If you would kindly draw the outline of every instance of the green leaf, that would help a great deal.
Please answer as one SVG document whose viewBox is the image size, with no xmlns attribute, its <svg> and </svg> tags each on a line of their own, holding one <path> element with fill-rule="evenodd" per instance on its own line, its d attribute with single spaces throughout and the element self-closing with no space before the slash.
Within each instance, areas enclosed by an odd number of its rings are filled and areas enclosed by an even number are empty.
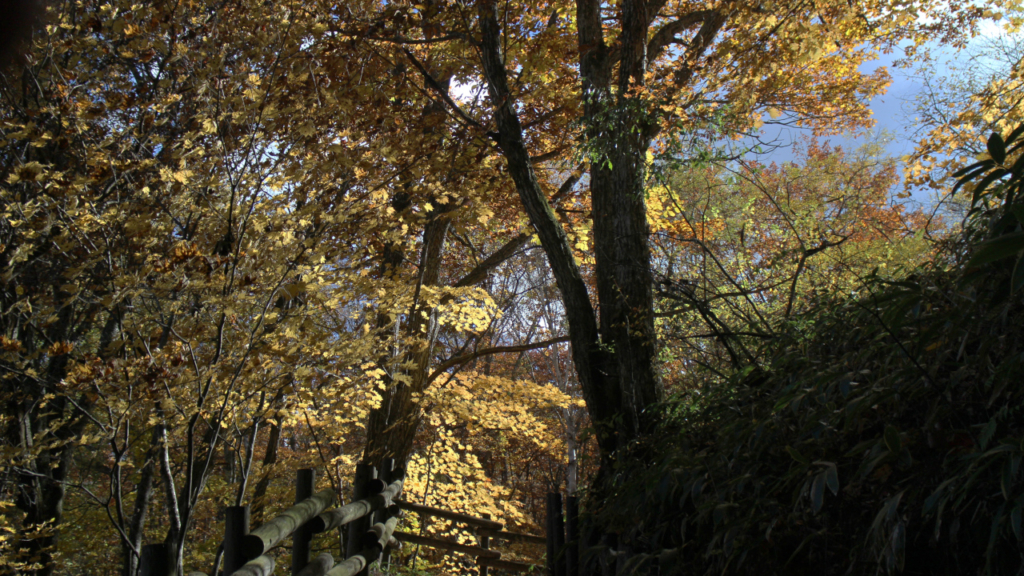
<svg viewBox="0 0 1024 576">
<path fill-rule="evenodd" d="M 1024 539 L 1024 535 L 1022 535 L 1022 513 L 1021 506 L 1019 503 L 1011 512 L 1011 526 L 1015 535 L 1018 540 Z"/>
<path fill-rule="evenodd" d="M 1024 124 L 1019 124 L 1010 134 L 1005 141 L 1008 143 L 1012 143 L 1019 137 L 1024 133 Z"/>
<path fill-rule="evenodd" d="M 891 425 L 887 425 L 884 431 L 884 441 L 886 446 L 891 453 L 895 455 L 899 455 L 901 448 L 901 444 L 900 435 L 897 429 Z"/>
<path fill-rule="evenodd" d="M 812 511 L 816 514 L 820 511 L 823 505 L 824 493 L 826 482 L 825 475 L 827 473 L 823 472 L 816 475 L 812 481 L 811 490 L 811 494 Z"/>
<path fill-rule="evenodd" d="M 996 417 L 992 417 L 986 424 L 982 430 L 979 437 L 979 443 L 981 450 L 985 449 L 997 430 L 998 424 Z"/>
<path fill-rule="evenodd" d="M 996 162 L 1000 164 L 1004 163 L 1006 159 L 1006 146 L 1000 134 L 993 132 L 990 136 L 987 142 L 987 148 L 989 153 Z"/>
<path fill-rule="evenodd" d="M 1014 293 L 1024 285 L 1024 257 L 1020 257 L 1015 264 L 1011 281 L 1011 292 Z"/>
<path fill-rule="evenodd" d="M 831 464 L 826 470 L 826 483 L 828 487 L 834 495 L 838 495 L 839 487 L 840 487 L 837 468 L 835 464 Z"/>
<path fill-rule="evenodd" d="M 810 465 L 811 461 L 798 452 L 796 449 L 791 446 L 786 446 L 785 449 L 788 454 L 797 462 L 804 465 Z"/>
<path fill-rule="evenodd" d="M 1024 224 L 1024 204 L 1015 203 L 1009 207 L 1010 211 L 1020 224 Z"/>
<path fill-rule="evenodd" d="M 1014 475 L 1012 469 L 1012 462 L 1009 458 L 1004 466 L 1001 477 L 1001 491 L 1004 497 L 1008 502 L 1011 498 Z"/>
<path fill-rule="evenodd" d="M 1024 168 L 1024 154 L 1023 156 L 1018 157 L 1011 168 L 1011 172 L 1017 175 L 1019 175 Z"/>
<path fill-rule="evenodd" d="M 978 266 L 1017 255 L 1022 250 L 1024 250 L 1024 231 L 1015 231 L 978 244 L 974 254 L 968 263 L 968 267 Z"/>
<path fill-rule="evenodd" d="M 877 533 L 884 523 L 890 523 L 895 520 L 899 503 L 905 490 L 898 493 L 892 497 L 886 500 L 884 504 L 877 514 L 872 523 L 870 530 Z"/>
<path fill-rule="evenodd" d="M 991 162 L 986 160 L 987 161 L 981 161 L 967 166 L 953 173 L 953 178 L 960 178 L 972 172 L 980 173 L 991 166 Z M 965 179 L 969 180 L 972 177 L 968 177 Z"/>
<path fill-rule="evenodd" d="M 989 450 L 983 454 L 982 454 L 981 458 L 986 458 L 1000 453 L 1017 451 L 1020 449 L 1016 446 L 1011 444 L 1005 444 L 1005 443 Z"/>
<path fill-rule="evenodd" d="M 974 191 L 972 199 L 972 206 L 976 205 L 990 184 L 1000 178 L 1006 175 L 1008 171 L 1000 168 L 991 172 L 980 181 Z"/>
<path fill-rule="evenodd" d="M 699 477 L 694 483 L 691 489 L 691 497 L 695 504 L 702 491 L 705 481 L 705 477 Z"/>
</svg>

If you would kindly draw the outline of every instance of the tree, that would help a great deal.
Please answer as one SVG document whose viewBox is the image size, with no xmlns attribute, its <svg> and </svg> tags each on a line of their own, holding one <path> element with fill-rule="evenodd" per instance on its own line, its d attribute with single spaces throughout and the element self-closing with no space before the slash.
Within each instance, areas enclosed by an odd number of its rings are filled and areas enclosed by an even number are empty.
<svg viewBox="0 0 1024 576">
<path fill-rule="evenodd" d="M 651 424 L 645 410 L 659 400 L 649 231 L 645 193 L 648 182 L 647 152 L 656 144 L 669 151 L 682 131 L 708 130 L 714 117 L 722 124 L 716 133 L 733 134 L 757 123 L 762 112 L 774 117 L 787 113 L 823 131 L 867 124 L 864 98 L 883 90 L 884 77 L 864 77 L 855 67 L 878 49 L 891 49 L 900 39 L 922 40 L 942 33 L 956 39 L 955 25 L 971 27 L 979 14 L 965 8 L 946 11 L 931 5 L 923 10 L 936 19 L 923 25 L 899 6 L 884 3 L 795 5 L 627 1 L 611 6 L 592 0 L 582 0 L 569 7 L 523 7 L 511 16 L 494 2 L 478 2 L 477 31 L 462 31 L 473 42 L 492 104 L 494 135 L 525 210 L 545 251 L 560 290 L 571 337 L 574 362 L 604 457 L 636 440 Z M 533 110 L 543 107 L 548 114 L 569 114 L 578 122 L 589 167 L 597 301 L 592 303 L 565 232 L 556 220 L 534 170 L 529 151 Z M 544 106 L 533 98 L 549 95 L 551 81 L 565 83 L 565 77 L 576 77 L 572 93 L 556 104 Z M 576 63 L 563 52 L 575 32 Z"/>
<path fill-rule="evenodd" d="M 1005 22 L 1005 34 L 980 40 L 952 60 L 940 75 L 933 65 L 924 67 L 921 78 L 924 87 L 913 108 L 918 128 L 916 145 L 906 164 L 906 195 L 915 186 L 943 192 L 954 186 L 949 176 L 987 152 L 985 142 L 992 131 L 1007 135 L 1024 117 L 1021 99 L 1022 75 L 1024 63 L 1024 43 L 1015 32 L 1019 29 L 1021 18 L 1017 8 Z M 959 200 L 947 197 L 952 203 Z"/>
<path fill-rule="evenodd" d="M 144 538 L 162 538 L 172 553 L 171 573 L 192 557 L 214 555 L 212 546 L 188 548 L 190 536 L 210 534 L 204 511 L 253 497 L 262 511 L 277 488 L 275 462 L 322 460 L 344 470 L 357 459 L 412 453 L 425 399 L 460 408 L 438 383 L 476 392 L 484 382 L 543 399 L 546 387 L 525 384 L 506 353 L 525 354 L 565 341 L 559 314 L 564 314 L 577 374 L 605 464 L 653 425 L 650 408 L 661 397 L 650 234 L 655 198 L 651 176 L 710 148 L 716 139 L 753 130 L 765 118 L 803 122 L 825 132 L 868 123 L 862 99 L 884 88 L 885 74 L 861 77 L 856 66 L 880 48 L 951 31 L 981 16 L 968 8 L 929 7 L 938 18 L 929 24 L 885 4 L 763 5 L 656 3 L 444 3 L 191 2 L 136 6 L 121 0 L 90 0 L 51 6 L 47 30 L 36 36 L 25 67 L 0 77 L 0 206 L 0 352 L 3 440 L 3 520 L 16 534 L 3 558 L 20 569 L 50 574 L 68 490 L 94 517 L 106 517 L 126 574 L 132 575 Z M 524 302 L 502 277 L 537 238 L 560 294 L 561 306 Z M 544 307 L 550 315 L 541 327 L 524 320 Z M 554 400 L 536 411 L 566 409 Z"/>
<path fill-rule="evenodd" d="M 250 463 L 259 429 L 299 406 L 315 382 L 340 397 L 353 386 L 341 376 L 372 350 L 372 338 L 337 339 L 336 334 L 360 319 L 343 308 L 373 287 L 351 238 L 372 235 L 374 206 L 352 204 L 370 195 L 371 181 L 357 187 L 348 168 L 361 150 L 303 148 L 309 136 L 291 100 L 317 56 L 301 49 L 304 38 L 319 29 L 315 18 L 297 18 L 302 5 L 156 5 L 132 9 L 123 3 L 98 1 L 55 6 L 45 34 L 38 35 L 26 67 L 2 78 L 3 180 L 3 385 L 5 454 L 3 492 L 12 496 L 22 517 L 12 513 L 18 540 L 9 557 L 26 569 L 50 574 L 67 490 L 75 475 L 75 449 L 80 446 L 102 447 L 108 457 L 86 462 L 106 470 L 104 482 L 91 475 L 77 487 L 107 513 L 123 548 L 124 573 L 133 575 L 154 494 L 163 493 L 164 540 L 170 553 L 169 573 L 181 572 L 187 539 L 230 430 L 246 443 Z M 242 480 L 236 487 L 238 501 L 253 484 Z"/>
<path fill-rule="evenodd" d="M 666 380 L 675 390 L 699 387 L 710 376 L 767 363 L 761 352 L 793 322 L 836 295 L 859 293 L 865 276 L 893 277 L 922 263 L 934 252 L 924 232 L 929 219 L 895 199 L 899 179 L 896 161 L 879 156 L 879 145 L 868 145 L 853 153 L 811 140 L 804 143 L 794 161 L 766 166 L 751 160 L 739 160 L 730 167 L 713 166 L 673 173 L 649 192 L 656 254 L 660 325 L 665 342 Z"/>
</svg>

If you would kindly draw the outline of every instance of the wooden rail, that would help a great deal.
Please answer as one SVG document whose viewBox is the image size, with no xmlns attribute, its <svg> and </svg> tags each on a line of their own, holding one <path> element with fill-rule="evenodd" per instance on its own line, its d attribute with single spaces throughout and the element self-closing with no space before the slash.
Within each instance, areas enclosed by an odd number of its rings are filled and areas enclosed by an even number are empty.
<svg viewBox="0 0 1024 576">
<path fill-rule="evenodd" d="M 513 542 L 518 542 L 545 545 L 547 540 L 544 536 L 506 531 L 500 531 L 485 529 L 478 529 L 476 532 L 478 536 L 487 537 Z"/>
<path fill-rule="evenodd" d="M 225 532 L 222 556 L 218 556 L 213 572 L 230 576 L 273 576 L 276 560 L 268 553 L 290 537 L 292 541 L 292 573 L 296 576 L 364 576 L 369 565 L 386 554 L 387 549 L 401 545 L 393 536 L 402 511 L 393 503 L 401 493 L 404 483 L 404 469 L 394 467 L 394 461 L 389 459 L 382 463 L 379 479 L 377 469 L 367 464 L 359 464 L 355 486 L 356 501 L 339 509 L 325 510 L 335 503 L 336 494 L 330 489 L 314 494 L 315 474 L 311 469 L 298 470 L 296 482 L 296 503 L 251 532 L 249 506 L 229 507 L 225 513 Z M 314 559 L 310 558 L 310 544 L 313 534 L 349 525 L 349 541 L 342 553 L 344 560 L 337 563 L 331 553 L 323 553 Z M 160 574 L 165 564 L 166 548 L 162 543 L 143 546 L 143 560 L 139 565 L 144 576 L 153 576 Z M 201 572 L 190 572 L 188 576 L 206 576 Z M 223 572 L 217 568 L 223 560 Z"/>
<path fill-rule="evenodd" d="M 401 509 L 426 515 L 439 517 L 481 528 L 499 531 L 503 529 L 504 525 L 502 523 L 445 510 L 411 503 L 403 500 L 397 500 L 396 503 Z"/>
<path fill-rule="evenodd" d="M 354 520 L 368 515 L 373 512 L 393 505 L 395 499 L 401 492 L 404 480 L 400 478 L 391 484 L 382 492 L 339 508 L 322 513 L 311 521 L 311 527 L 314 533 L 318 533 L 342 526 Z"/>
<path fill-rule="evenodd" d="M 478 565 L 486 568 L 490 567 L 513 572 L 524 572 L 534 570 L 540 571 L 544 568 L 541 565 L 504 560 L 498 558 L 482 557 L 477 560 Z"/>
<path fill-rule="evenodd" d="M 263 555 L 280 542 L 293 534 L 296 530 L 332 504 L 335 498 L 334 492 L 326 489 L 286 510 L 269 522 L 261 526 L 244 537 L 243 549 L 247 557 L 253 558 Z"/>
<path fill-rule="evenodd" d="M 399 542 L 407 542 L 411 544 L 417 544 L 461 553 L 477 557 L 489 557 L 498 558 L 501 556 L 500 552 L 490 550 L 479 547 L 471 546 L 449 541 L 427 537 L 397 531 L 394 535 Z"/>
<path fill-rule="evenodd" d="M 507 541 L 546 544 L 549 540 L 543 536 L 504 531 L 504 524 L 492 520 L 416 504 L 401 500 L 396 500 L 397 508 L 427 516 L 433 516 L 450 520 L 474 527 L 480 546 L 472 546 L 446 540 L 422 536 L 403 532 L 395 532 L 394 537 L 399 541 L 464 554 L 475 557 L 481 576 L 487 576 L 489 567 L 510 572 L 523 572 L 544 568 L 540 565 L 511 561 L 502 559 L 500 551 L 490 550 L 490 539 L 493 538 Z"/>
<path fill-rule="evenodd" d="M 570 538 L 566 544 L 560 497 L 549 496 L 548 537 L 504 530 L 504 524 L 493 520 L 417 504 L 399 499 L 404 485 L 404 470 L 387 461 L 378 470 L 367 464 L 358 465 L 354 486 L 355 502 L 329 510 L 337 495 L 329 489 L 314 494 L 315 479 L 314 470 L 298 470 L 296 485 L 296 503 L 256 529 L 249 531 L 249 506 L 228 507 L 225 514 L 225 536 L 223 544 L 223 571 L 213 568 L 216 573 L 231 576 L 274 576 L 275 560 L 269 553 L 287 539 L 292 538 L 292 575 L 297 576 L 366 576 L 369 565 L 377 560 L 386 561 L 389 550 L 401 548 L 402 542 L 468 555 L 475 558 L 482 576 L 488 576 L 488 568 L 512 572 L 521 572 L 540 569 L 540 565 L 501 559 L 501 552 L 491 549 L 491 539 L 532 544 L 548 544 L 548 566 L 553 576 L 579 576 L 578 567 L 572 560 L 578 555 L 573 534 L 576 522 L 575 499 L 570 497 L 568 514 Z M 405 512 L 441 518 L 467 525 L 475 531 L 479 546 L 397 531 L 398 522 Z M 348 540 L 342 552 L 344 560 L 337 562 L 331 553 L 322 553 L 311 559 L 310 544 L 313 535 L 348 525 Z M 144 576 L 157 573 L 165 549 L 162 545 L 143 546 L 143 561 L 139 563 Z M 188 576 L 206 576 L 200 572 L 190 572 Z"/>
<path fill-rule="evenodd" d="M 404 470 L 394 470 L 395 481 L 388 485 L 384 479 L 372 477 L 377 470 L 361 463 L 362 484 L 357 493 L 373 495 L 334 510 L 324 511 L 334 502 L 335 494 L 329 489 L 304 499 L 263 525 L 239 538 L 239 532 L 246 531 L 236 526 L 226 532 L 225 557 L 249 559 L 240 567 L 226 563 L 225 572 L 232 576 L 271 576 L 274 570 L 274 559 L 266 554 L 286 538 L 293 537 L 293 574 L 305 576 L 355 576 L 363 573 L 368 566 L 379 557 L 393 539 L 392 534 L 397 524 L 400 510 L 391 503 L 401 492 L 404 482 Z M 314 560 L 309 560 L 308 543 L 311 535 L 368 518 L 374 513 L 384 510 L 383 521 L 361 531 L 364 535 L 350 538 L 346 559 L 336 564 L 331 554 L 322 554 Z M 312 471 L 301 470 L 296 493 L 312 492 Z"/>
</svg>

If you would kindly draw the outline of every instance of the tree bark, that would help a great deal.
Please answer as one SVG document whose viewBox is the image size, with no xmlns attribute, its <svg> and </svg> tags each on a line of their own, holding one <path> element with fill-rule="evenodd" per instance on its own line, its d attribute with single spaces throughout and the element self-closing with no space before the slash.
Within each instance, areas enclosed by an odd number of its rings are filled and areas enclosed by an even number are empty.
<svg viewBox="0 0 1024 576">
<path fill-rule="evenodd" d="M 257 526 L 263 523 L 266 504 L 266 496 L 271 476 L 272 467 L 277 461 L 278 447 L 280 443 L 281 424 L 276 420 L 272 422 L 268 437 L 267 445 L 262 464 L 262 475 L 254 490 L 252 513 L 252 525 Z"/>
<path fill-rule="evenodd" d="M 524 140 L 522 127 L 514 108 L 501 49 L 500 32 L 493 0 L 478 3 L 478 13 L 481 31 L 480 53 L 498 130 L 497 139 L 520 198 L 546 254 L 561 295 L 568 323 L 573 360 L 592 421 L 595 425 L 598 444 L 604 456 L 615 451 L 618 442 L 614 423 L 620 395 L 619 383 L 610 372 L 609 350 L 601 345 L 596 316 L 587 288 L 574 258 L 568 237 L 558 221 L 542 190 L 533 168 Z"/>
<path fill-rule="evenodd" d="M 151 446 L 148 451 L 146 461 L 140 473 L 140 479 L 136 487 L 136 498 L 133 506 L 133 510 L 128 527 L 128 542 L 122 542 L 123 562 L 123 568 L 122 572 L 124 576 L 135 576 L 138 571 L 142 547 L 143 534 L 154 486 L 154 480 L 162 435 L 162 425 L 155 425 L 153 431 Z"/>
<path fill-rule="evenodd" d="M 422 287 L 436 286 L 440 277 L 441 260 L 450 223 L 447 213 L 452 207 L 435 207 L 436 213 L 428 221 L 424 228 L 422 249 L 416 293 L 414 304 L 407 317 L 405 335 L 413 347 L 398 365 L 412 367 L 403 371 L 401 378 L 391 377 L 379 407 L 371 411 L 367 425 L 367 440 L 363 462 L 376 463 L 385 458 L 392 458 L 401 463 L 407 462 L 420 421 L 421 411 L 414 397 L 422 392 L 427 382 L 437 327 L 432 309 L 419 305 L 418 296 Z"/>
<path fill-rule="evenodd" d="M 576 0 L 576 19 L 585 144 L 589 167 L 594 240 L 597 311 L 575 264 L 568 239 L 546 201 L 533 170 L 504 61 L 495 0 L 485 0 L 477 4 L 481 39 L 478 48 L 497 127 L 496 138 L 525 210 L 539 238 L 560 291 L 571 338 L 572 356 L 604 463 L 611 454 L 650 430 L 654 423 L 650 408 L 662 399 L 662 388 L 656 365 L 657 345 L 654 316 L 650 237 L 646 208 L 647 152 L 660 129 L 653 105 L 646 101 L 643 89 L 651 52 L 658 56 L 682 31 L 700 24 L 700 28 L 686 45 L 684 63 L 673 77 L 681 85 L 692 79 L 696 63 L 725 23 L 725 16 L 705 9 L 685 15 L 649 35 L 653 22 L 664 2 L 641 0 L 623 0 L 618 6 L 621 29 L 612 51 L 605 42 L 602 3 L 598 0 Z"/>
</svg>

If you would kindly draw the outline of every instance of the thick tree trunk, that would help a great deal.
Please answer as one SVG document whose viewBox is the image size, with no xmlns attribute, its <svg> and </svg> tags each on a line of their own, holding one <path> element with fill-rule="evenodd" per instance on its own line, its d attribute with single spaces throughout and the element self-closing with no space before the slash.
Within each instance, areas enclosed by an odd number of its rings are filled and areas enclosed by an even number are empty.
<svg viewBox="0 0 1024 576">
<path fill-rule="evenodd" d="M 650 144 L 646 105 L 630 91 L 642 87 L 647 63 L 647 29 L 650 21 L 645 0 L 624 1 L 621 6 L 622 33 L 619 39 L 618 89 L 614 94 L 611 89 L 613 62 L 607 57 L 599 21 L 598 2 L 582 0 L 577 4 L 580 17 L 586 17 L 588 24 L 580 27 L 581 70 L 588 140 L 598 146 L 590 168 L 595 244 L 595 269 L 599 302 L 601 339 L 614 359 L 608 371 L 619 383 L 621 405 L 619 423 L 620 442 L 635 438 L 650 426 L 644 410 L 661 399 L 661 387 L 655 368 L 656 355 L 650 247 L 645 198 L 646 174 L 646 154 Z"/>
<path fill-rule="evenodd" d="M 420 290 L 424 287 L 436 286 L 440 277 L 441 260 L 450 223 L 447 213 L 452 207 L 435 207 L 438 212 L 428 221 L 424 229 L 422 250 L 414 306 L 407 316 L 405 338 L 412 343 L 412 349 L 403 354 L 404 360 L 396 365 L 412 367 L 403 369 L 402 379 L 390 377 L 380 406 L 371 411 L 367 425 L 367 442 L 364 452 L 364 461 L 373 464 L 379 463 L 383 458 L 392 458 L 401 463 L 407 462 L 420 423 L 421 409 L 414 400 L 416 395 L 421 394 L 427 381 L 437 328 L 432 310 L 418 304 Z"/>
<path fill-rule="evenodd" d="M 525 143 L 521 124 L 515 111 L 501 49 L 501 35 L 493 0 L 478 3 L 478 10 L 481 32 L 481 58 L 498 129 L 498 142 L 521 200 L 546 254 L 561 295 L 568 323 L 573 360 L 590 415 L 597 432 L 597 439 L 602 455 L 606 457 L 614 452 L 619 443 L 614 425 L 621 396 L 618 380 L 610 370 L 614 367 L 609 356 L 610 348 L 600 341 L 596 315 L 587 289 L 574 258 L 568 238 L 547 201 L 534 171 Z"/>
</svg>

